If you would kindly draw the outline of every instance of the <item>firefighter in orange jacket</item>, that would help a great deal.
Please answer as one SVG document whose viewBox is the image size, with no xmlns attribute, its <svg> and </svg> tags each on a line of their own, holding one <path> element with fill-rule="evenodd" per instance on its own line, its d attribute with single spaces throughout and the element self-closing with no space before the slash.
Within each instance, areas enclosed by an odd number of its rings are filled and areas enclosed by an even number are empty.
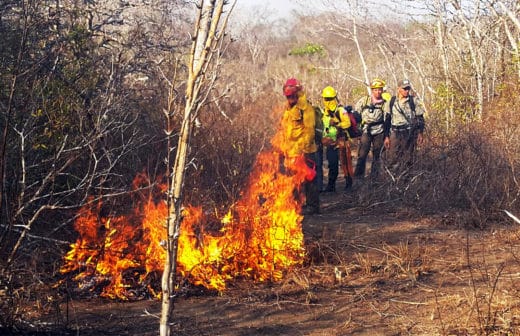
<svg viewBox="0 0 520 336">
<path fill-rule="evenodd" d="M 289 78 L 283 86 L 283 93 L 287 100 L 286 106 L 282 121 L 284 129 L 285 155 L 286 160 L 294 160 L 303 155 L 306 163 L 311 168 L 316 169 L 317 153 L 317 145 L 315 142 L 315 115 L 314 108 L 308 101 L 302 86 L 298 80 L 294 78 Z M 319 204 L 319 192 L 316 177 L 311 181 L 304 181 L 303 186 L 306 202 L 303 208 L 303 215 L 309 215 L 320 213 Z"/>
<path fill-rule="evenodd" d="M 337 146 L 339 153 L 339 160 L 346 181 L 345 188 L 347 191 L 352 185 L 353 169 L 350 142 L 348 136 L 347 130 L 351 125 L 350 119 L 345 108 L 339 105 L 336 91 L 333 87 L 329 86 L 323 89 L 322 94 L 323 104 L 325 109 L 324 114 L 328 114 L 333 115 L 338 122 L 334 125 L 337 129 Z"/>
</svg>

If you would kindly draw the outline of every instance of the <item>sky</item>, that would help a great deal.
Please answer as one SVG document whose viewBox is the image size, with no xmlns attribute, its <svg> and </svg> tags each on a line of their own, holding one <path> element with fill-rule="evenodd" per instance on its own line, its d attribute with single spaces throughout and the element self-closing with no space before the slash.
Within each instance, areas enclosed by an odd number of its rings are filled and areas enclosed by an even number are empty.
<svg viewBox="0 0 520 336">
<path fill-rule="evenodd" d="M 274 19 L 281 18 L 289 18 L 291 15 L 291 11 L 298 8 L 298 6 L 294 0 L 237 0 L 237 2 L 235 10 L 240 12 L 245 11 L 249 13 L 255 10 L 261 13 L 269 13 L 270 18 Z"/>
<path fill-rule="evenodd" d="M 279 14 L 283 14 L 283 12 L 288 12 L 297 7 L 293 0 L 237 0 L 237 8 L 266 7 L 276 10 Z"/>
<path fill-rule="evenodd" d="M 307 15 L 325 10 L 334 10 L 342 12 L 347 12 L 349 2 L 345 1 L 338 1 L 338 2 L 322 0 L 323 1 L 289 0 L 237 0 L 236 6 L 234 12 L 239 14 L 244 13 L 251 16 L 251 13 L 257 14 L 260 18 L 266 21 L 273 21 L 277 19 L 290 19 L 292 15 L 292 11 L 296 10 L 302 14 Z M 362 7 L 366 7 L 374 11 L 382 13 L 382 17 L 387 18 L 389 14 L 406 13 L 410 14 L 422 12 L 418 8 L 420 1 L 406 0 L 361 0 Z M 400 11 L 396 8 L 400 6 Z M 260 20 L 252 20 L 257 22 Z"/>
</svg>

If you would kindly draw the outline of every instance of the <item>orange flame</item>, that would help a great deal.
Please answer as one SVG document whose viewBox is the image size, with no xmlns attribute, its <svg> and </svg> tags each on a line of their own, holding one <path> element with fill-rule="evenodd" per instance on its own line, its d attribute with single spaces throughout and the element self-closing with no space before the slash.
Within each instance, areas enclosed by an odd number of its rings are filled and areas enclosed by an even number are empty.
<svg viewBox="0 0 520 336">
<path fill-rule="evenodd" d="M 208 228 L 211 218 L 199 207 L 185 207 L 179 239 L 177 267 L 179 274 L 195 285 L 201 285 L 209 289 L 224 290 L 229 282 L 237 278 L 248 278 L 257 281 L 279 281 L 286 271 L 302 263 L 304 256 L 301 207 L 301 200 L 295 196 L 308 171 L 302 160 L 284 164 L 280 159 L 284 144 L 280 130 L 273 140 L 273 150 L 260 153 L 241 197 L 218 222 L 218 230 Z M 166 253 L 165 249 L 167 208 L 165 201 L 155 202 L 150 194 L 132 214 L 116 217 L 100 216 L 101 202 L 83 207 L 75 224 L 79 237 L 66 255 L 61 273 L 76 273 L 73 279 L 84 289 L 102 288 L 101 296 L 124 299 L 132 297 L 132 287 L 135 283 L 148 284 L 148 292 L 155 296 L 159 295 L 149 279 L 152 274 L 162 272 Z M 134 180 L 134 189 L 143 184 L 144 174 L 140 174 Z"/>
</svg>

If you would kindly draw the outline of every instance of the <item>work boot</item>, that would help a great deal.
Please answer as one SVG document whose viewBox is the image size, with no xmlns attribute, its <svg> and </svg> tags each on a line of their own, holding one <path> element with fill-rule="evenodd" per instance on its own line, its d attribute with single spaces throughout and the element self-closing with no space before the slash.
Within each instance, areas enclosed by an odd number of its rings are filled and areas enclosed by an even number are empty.
<svg viewBox="0 0 520 336">
<path fill-rule="evenodd" d="M 335 182 L 334 184 L 330 184 L 330 182 L 325 190 L 325 192 L 333 192 L 337 191 L 335 189 Z"/>
</svg>

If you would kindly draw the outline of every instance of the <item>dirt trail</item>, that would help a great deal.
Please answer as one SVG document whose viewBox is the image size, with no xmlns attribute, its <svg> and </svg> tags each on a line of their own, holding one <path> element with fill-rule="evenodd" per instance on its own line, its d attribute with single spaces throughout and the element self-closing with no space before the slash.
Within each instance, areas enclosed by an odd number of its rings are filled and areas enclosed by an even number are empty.
<svg viewBox="0 0 520 336">
<path fill-rule="evenodd" d="M 249 335 L 423 335 L 520 334 L 520 258 L 520 232 L 517 227 L 497 227 L 489 231 L 466 231 L 453 225 L 451 216 L 440 216 L 428 218 L 409 218 L 409 214 L 381 216 L 363 214 L 363 210 L 350 207 L 353 195 L 339 192 L 335 194 L 322 194 L 323 213 L 305 219 L 303 224 L 309 258 L 305 266 L 288 274 L 282 282 L 274 284 L 253 284 L 247 281 L 238 281 L 224 293 L 191 292 L 175 302 L 175 335 Z M 72 301 L 62 307 L 62 312 L 68 311 L 69 326 L 80 331 L 79 335 L 157 335 L 160 306 L 159 301 L 116 302 L 97 299 L 85 301 Z"/>
</svg>

